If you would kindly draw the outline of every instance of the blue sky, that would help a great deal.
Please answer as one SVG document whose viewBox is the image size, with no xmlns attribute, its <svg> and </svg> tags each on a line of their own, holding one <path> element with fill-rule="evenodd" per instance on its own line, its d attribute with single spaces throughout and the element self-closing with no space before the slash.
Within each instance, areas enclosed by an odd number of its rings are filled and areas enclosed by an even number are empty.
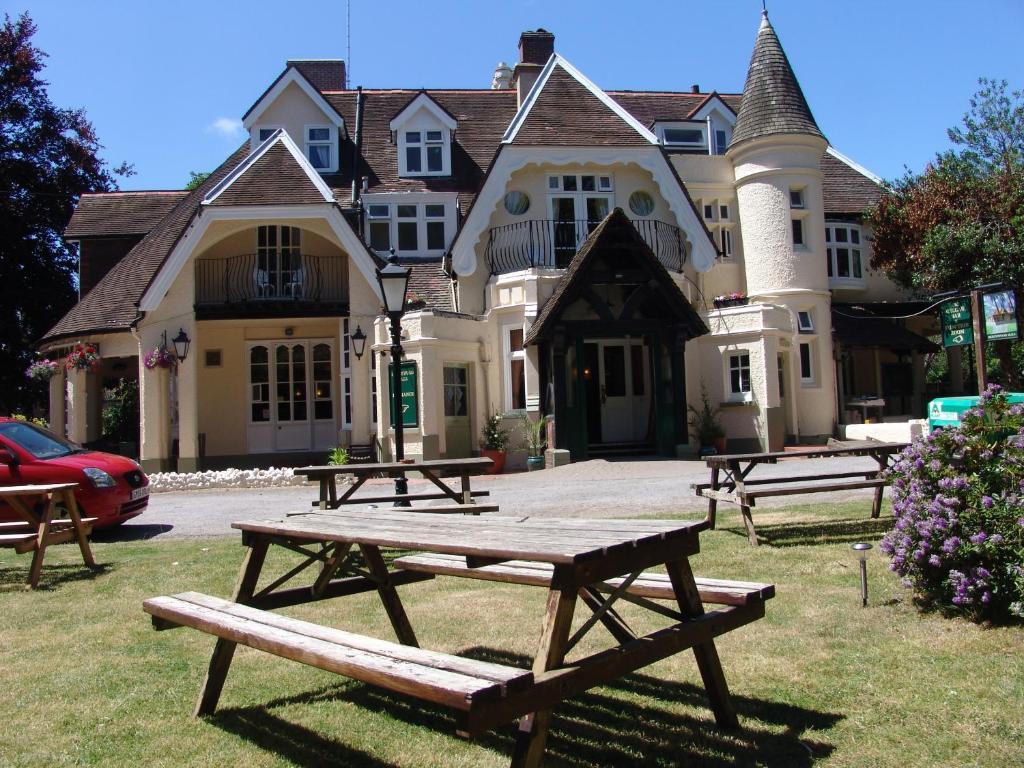
<svg viewBox="0 0 1024 768">
<path fill-rule="evenodd" d="M 121 182 L 124 189 L 181 188 L 192 170 L 212 170 L 242 141 L 236 121 L 280 72 L 287 58 L 346 58 L 346 0 L 306 4 L 263 0 L 177 0 L 171 3 L 134 0 L 35 0 L 30 7 L 0 0 L 0 8 L 13 15 L 28 8 L 39 28 L 35 43 L 49 54 L 45 73 L 52 99 L 61 106 L 85 108 L 105 147 L 102 155 L 112 163 L 133 162 L 138 175 Z M 980 75 L 1007 79 L 1013 88 L 1024 88 L 1024 66 L 1020 38 L 1024 28 L 1024 3 L 1019 0 L 903 0 L 840 2 L 816 0 L 768 0 L 769 13 L 822 130 L 836 148 L 885 178 L 898 177 L 905 165 L 917 170 L 948 144 L 945 130 L 960 121 Z M 351 0 L 351 83 L 371 87 L 487 87 L 497 61 L 515 62 L 519 32 L 542 26 L 556 34 L 556 49 L 603 88 L 687 90 L 692 83 L 724 92 L 741 91 L 759 20 L 761 0 L 619 3 L 536 0 L 506 3 Z"/>
</svg>

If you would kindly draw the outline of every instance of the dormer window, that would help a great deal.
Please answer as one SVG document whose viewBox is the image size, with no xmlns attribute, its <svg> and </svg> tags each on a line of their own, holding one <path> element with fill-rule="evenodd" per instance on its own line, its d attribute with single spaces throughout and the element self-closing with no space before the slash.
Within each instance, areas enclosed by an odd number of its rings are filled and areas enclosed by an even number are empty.
<svg viewBox="0 0 1024 768">
<path fill-rule="evenodd" d="M 397 148 L 399 175 L 403 177 L 418 176 L 450 176 L 452 172 L 451 165 L 451 144 L 457 125 L 456 119 L 428 94 L 422 91 L 389 123 Z"/>
<path fill-rule="evenodd" d="M 405 175 L 424 174 L 442 174 L 444 170 L 445 143 L 443 131 L 409 131 L 405 132 Z"/>
<path fill-rule="evenodd" d="M 657 134 L 666 148 L 689 149 L 707 151 L 706 122 L 680 122 L 660 124 L 657 128 Z"/>
<path fill-rule="evenodd" d="M 337 140 L 338 135 L 333 126 L 325 125 L 306 125 L 305 130 L 305 148 L 306 156 L 313 168 L 322 172 L 334 172 L 338 170 L 337 159 L 338 155 Z"/>
</svg>

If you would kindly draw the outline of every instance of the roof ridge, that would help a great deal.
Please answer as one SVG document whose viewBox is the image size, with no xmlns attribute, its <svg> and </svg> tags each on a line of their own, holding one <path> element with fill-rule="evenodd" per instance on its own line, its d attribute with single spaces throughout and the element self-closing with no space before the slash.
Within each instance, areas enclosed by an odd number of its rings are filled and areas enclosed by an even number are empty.
<svg viewBox="0 0 1024 768">
<path fill-rule="evenodd" d="M 187 194 L 191 190 L 181 189 L 166 189 L 164 190 L 117 190 L 90 192 L 85 192 L 81 193 L 80 197 L 89 196 L 106 196 L 123 195 L 146 194 Z"/>
</svg>

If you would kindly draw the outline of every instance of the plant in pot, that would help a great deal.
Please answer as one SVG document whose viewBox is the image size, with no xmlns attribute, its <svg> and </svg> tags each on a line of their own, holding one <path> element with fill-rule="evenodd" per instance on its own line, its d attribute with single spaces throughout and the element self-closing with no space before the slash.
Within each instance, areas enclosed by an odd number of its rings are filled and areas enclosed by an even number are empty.
<svg viewBox="0 0 1024 768">
<path fill-rule="evenodd" d="M 509 438 L 508 431 L 502 427 L 502 414 L 495 412 L 485 420 L 481 433 L 481 445 L 480 450 L 481 456 L 490 458 L 494 464 L 487 470 L 488 474 L 499 474 L 503 469 L 506 461 Z"/>
<path fill-rule="evenodd" d="M 527 453 L 527 468 L 529 472 L 544 468 L 544 451 L 546 440 L 546 429 L 547 417 L 542 414 L 535 421 L 527 414 L 523 414 L 520 419 L 526 443 Z"/>
<path fill-rule="evenodd" d="M 725 433 L 719 418 L 719 409 L 711 404 L 706 389 L 702 387 L 701 394 L 701 404 L 699 408 L 689 405 L 689 411 L 691 412 L 690 421 L 700 445 L 700 455 L 720 454 L 725 453 L 726 447 Z"/>
</svg>

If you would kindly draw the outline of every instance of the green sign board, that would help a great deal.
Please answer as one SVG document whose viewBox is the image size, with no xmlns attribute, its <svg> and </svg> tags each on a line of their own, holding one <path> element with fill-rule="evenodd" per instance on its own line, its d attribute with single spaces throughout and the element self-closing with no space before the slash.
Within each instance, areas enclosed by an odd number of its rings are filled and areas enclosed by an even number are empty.
<svg viewBox="0 0 1024 768">
<path fill-rule="evenodd" d="M 1008 289 L 982 294 L 982 315 L 984 319 L 985 339 L 990 341 L 1005 340 L 1017 340 L 1019 336 L 1019 328 L 1016 295 L 1014 290 Z"/>
<path fill-rule="evenodd" d="M 942 326 L 944 347 L 948 347 L 973 344 L 974 338 L 972 324 L 972 316 L 969 297 L 964 296 L 950 299 L 940 304 L 940 315 Z"/>
<path fill-rule="evenodd" d="M 418 419 L 417 369 L 415 361 L 402 361 L 400 370 L 401 386 L 402 427 L 415 428 L 419 426 Z M 393 394 L 390 400 L 390 412 L 391 424 L 395 423 Z M 393 382 L 393 362 L 389 366 L 389 382 Z"/>
</svg>

